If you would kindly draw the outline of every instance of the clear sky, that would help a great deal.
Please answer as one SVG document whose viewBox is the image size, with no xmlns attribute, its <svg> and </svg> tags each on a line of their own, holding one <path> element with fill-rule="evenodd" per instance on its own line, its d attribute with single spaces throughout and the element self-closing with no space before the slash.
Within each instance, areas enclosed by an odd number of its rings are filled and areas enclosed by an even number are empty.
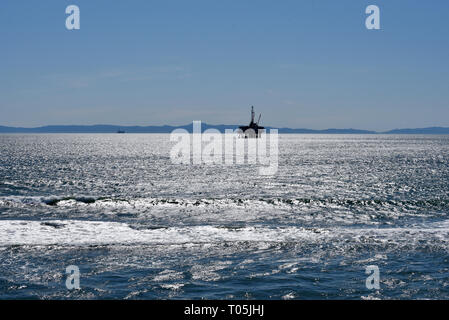
<svg viewBox="0 0 449 320">
<path fill-rule="evenodd" d="M 21 126 L 27 127 L 54 124 L 111 124 L 134 125 L 186 124 L 198 119 L 213 124 L 247 124 L 251 105 L 262 114 L 262 124 L 270 126 L 322 129 L 327 128 L 353 128 L 379 130 L 410 127 L 449 126 L 449 0 L 369 0 L 292 0 L 203 0 L 161 1 L 141 0 L 46 0 L 42 1 L 0 0 L 0 125 Z M 81 13 L 81 29 L 69 31 L 65 26 L 65 7 L 71 4 L 79 5 Z M 373 3 L 381 9 L 381 30 L 366 30 L 365 25 L 365 8 Z"/>
</svg>

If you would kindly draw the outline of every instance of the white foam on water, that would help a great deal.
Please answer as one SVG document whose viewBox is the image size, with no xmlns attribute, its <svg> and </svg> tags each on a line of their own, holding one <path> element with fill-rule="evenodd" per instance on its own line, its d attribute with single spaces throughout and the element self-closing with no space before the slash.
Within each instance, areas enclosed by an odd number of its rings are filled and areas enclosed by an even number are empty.
<svg viewBox="0 0 449 320">
<path fill-rule="evenodd" d="M 155 229 L 133 229 L 128 223 L 97 221 L 66 220 L 31 221 L 24 220 L 0 220 L 0 246 L 21 245 L 67 245 L 71 246 L 100 245 L 158 244 L 173 244 L 239 242 L 284 243 L 292 242 L 305 243 L 328 241 L 335 242 L 341 241 L 345 242 L 364 243 L 368 242 L 411 245 L 423 242 L 434 245 L 435 241 L 449 249 L 449 221 L 407 227 L 387 228 L 351 228 L 339 227 L 324 229 L 315 228 L 311 229 L 299 227 L 281 227 L 273 228 L 257 226 L 238 228 L 227 228 L 207 225 L 178 227 L 171 227 Z"/>
<path fill-rule="evenodd" d="M 96 221 L 64 220 L 38 221 L 14 220 L 1 220 L 0 225 L 0 246 L 17 245 L 96 245 L 119 244 L 173 244 L 196 243 L 212 243 L 240 241 L 273 242 L 282 242 L 306 240 L 318 236 L 314 231 L 294 227 L 284 228 L 249 227 L 237 229 L 231 229 L 209 226 L 175 227 L 146 230 L 135 230 L 125 223 Z"/>
</svg>

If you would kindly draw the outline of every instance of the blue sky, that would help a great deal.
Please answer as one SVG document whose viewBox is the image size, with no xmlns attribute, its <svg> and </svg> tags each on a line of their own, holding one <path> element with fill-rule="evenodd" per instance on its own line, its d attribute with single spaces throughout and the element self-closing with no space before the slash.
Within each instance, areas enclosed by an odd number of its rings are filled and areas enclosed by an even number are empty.
<svg viewBox="0 0 449 320">
<path fill-rule="evenodd" d="M 320 129 L 327 128 L 354 128 L 380 130 L 409 127 L 449 126 L 449 2 L 445 0 L 422 1 L 408 0 L 349 0 L 269 1 L 259 0 L 157 1 L 47 0 L 43 1 L 1 0 L 0 5 L 0 125 L 23 126 L 27 127 L 52 124 L 111 124 L 134 125 L 185 124 L 197 119 L 214 124 L 238 124 L 247 122 L 251 104 L 261 113 L 263 125 Z M 81 30 L 68 31 L 65 27 L 65 7 L 71 4 L 79 5 L 81 13 Z M 365 8 L 373 3 L 381 9 L 381 30 L 366 30 L 365 25 Z"/>
</svg>

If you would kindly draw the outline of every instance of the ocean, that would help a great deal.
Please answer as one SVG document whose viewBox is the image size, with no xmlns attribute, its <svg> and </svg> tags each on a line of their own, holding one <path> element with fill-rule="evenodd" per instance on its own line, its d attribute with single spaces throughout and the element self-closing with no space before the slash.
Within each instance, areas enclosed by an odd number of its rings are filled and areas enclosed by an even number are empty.
<svg viewBox="0 0 449 320">
<path fill-rule="evenodd" d="M 272 176 L 261 176 L 253 165 L 198 165 L 174 164 L 169 157 L 173 145 L 168 134 L 1 134 L 0 139 L 0 299 L 449 299 L 449 135 L 280 135 L 278 172 Z M 66 271 L 71 266 L 79 269 L 79 288 L 70 288 L 67 283 L 72 274 Z"/>
</svg>

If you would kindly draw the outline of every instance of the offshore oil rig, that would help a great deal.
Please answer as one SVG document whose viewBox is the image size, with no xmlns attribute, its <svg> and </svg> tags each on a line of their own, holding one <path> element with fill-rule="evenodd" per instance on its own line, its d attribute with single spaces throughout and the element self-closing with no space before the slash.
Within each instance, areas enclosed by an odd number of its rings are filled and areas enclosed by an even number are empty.
<svg viewBox="0 0 449 320">
<path fill-rule="evenodd" d="M 258 120 L 257 122 L 254 121 L 255 115 L 254 111 L 254 107 L 252 105 L 251 110 L 251 121 L 249 125 L 247 126 L 241 126 L 238 128 L 242 131 L 241 136 L 241 137 L 246 138 L 258 138 L 261 136 L 261 132 L 258 130 L 262 130 L 266 128 L 260 126 L 259 125 L 261 114 L 259 115 Z"/>
</svg>

